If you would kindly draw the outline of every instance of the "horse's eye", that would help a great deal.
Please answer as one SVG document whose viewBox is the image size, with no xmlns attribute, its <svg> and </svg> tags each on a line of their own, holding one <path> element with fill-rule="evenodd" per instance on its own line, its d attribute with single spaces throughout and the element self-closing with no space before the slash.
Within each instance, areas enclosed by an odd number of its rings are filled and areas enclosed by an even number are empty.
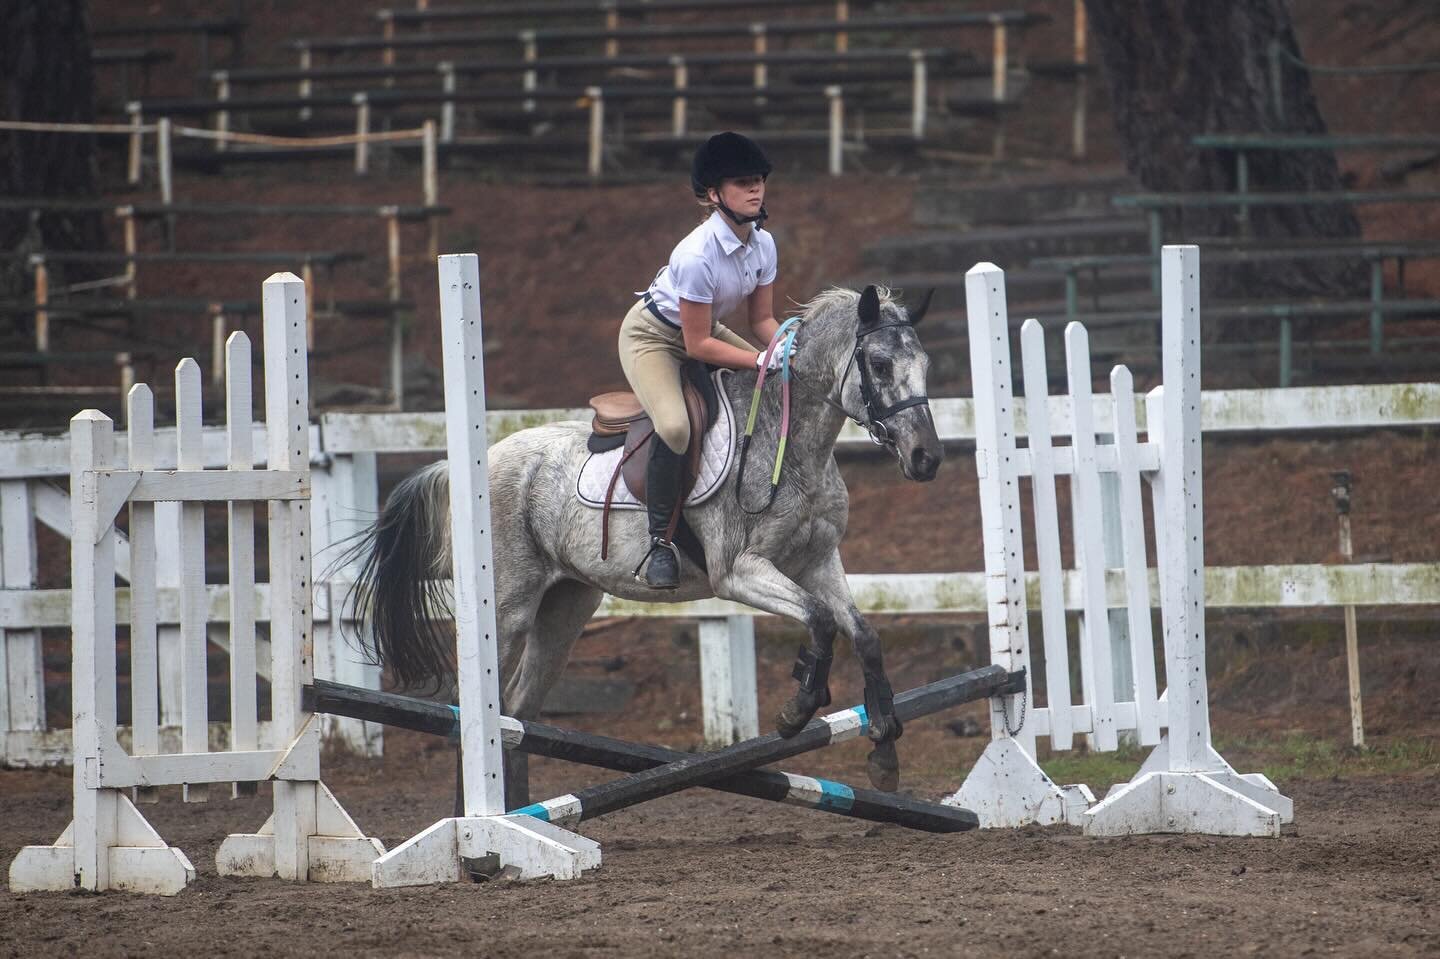
<svg viewBox="0 0 1440 959">
<path fill-rule="evenodd" d="M 871 361 L 872 372 L 879 377 L 889 377 L 893 368 L 891 363 L 888 359 L 880 358 L 876 358 Z"/>
</svg>

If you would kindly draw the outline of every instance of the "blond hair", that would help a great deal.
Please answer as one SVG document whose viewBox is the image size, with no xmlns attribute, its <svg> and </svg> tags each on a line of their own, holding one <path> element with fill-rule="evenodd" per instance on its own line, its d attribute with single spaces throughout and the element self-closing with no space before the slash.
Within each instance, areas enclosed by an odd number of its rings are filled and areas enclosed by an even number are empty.
<svg viewBox="0 0 1440 959">
<path fill-rule="evenodd" d="M 702 221 L 708 219 L 718 208 L 718 204 L 708 198 L 708 192 L 705 198 L 696 197 L 696 201 L 703 211 Z"/>
</svg>

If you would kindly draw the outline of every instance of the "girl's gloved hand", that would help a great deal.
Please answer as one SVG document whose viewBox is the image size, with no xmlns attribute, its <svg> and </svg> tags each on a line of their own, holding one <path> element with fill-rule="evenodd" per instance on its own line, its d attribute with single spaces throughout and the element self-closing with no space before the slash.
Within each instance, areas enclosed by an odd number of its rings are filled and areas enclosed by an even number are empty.
<svg viewBox="0 0 1440 959">
<path fill-rule="evenodd" d="M 766 368 L 770 372 L 775 372 L 781 369 L 784 352 L 783 344 L 776 348 L 770 357 L 770 363 L 766 367 L 764 350 L 757 354 L 755 365 L 757 369 Z M 795 343 L 789 351 L 793 369 L 793 362 L 799 351 L 799 344 Z"/>
</svg>

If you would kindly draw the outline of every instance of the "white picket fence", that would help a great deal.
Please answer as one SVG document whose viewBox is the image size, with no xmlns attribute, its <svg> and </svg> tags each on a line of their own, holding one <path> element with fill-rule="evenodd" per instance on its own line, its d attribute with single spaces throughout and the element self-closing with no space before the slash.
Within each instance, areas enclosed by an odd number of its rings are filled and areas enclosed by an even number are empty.
<svg viewBox="0 0 1440 959">
<path fill-rule="evenodd" d="M 26 767 L 68 763 L 71 749 L 69 727 L 50 729 L 45 719 L 45 679 L 40 630 L 71 627 L 70 590 L 36 588 L 40 565 L 36 544 L 41 528 L 68 540 L 71 535 L 70 496 L 58 483 L 68 479 L 68 442 L 64 437 L 0 435 L 0 631 L 0 766 Z M 157 654 L 160 742 L 179 743 L 181 722 L 181 609 L 180 503 L 161 502 L 154 504 Z M 362 528 L 379 511 L 374 460 L 361 454 L 330 465 L 318 455 L 312 470 L 311 539 L 317 558 L 317 572 L 325 572 L 332 545 Z M 323 678 L 378 689 L 379 672 L 342 633 L 329 582 L 319 581 L 314 592 L 316 671 Z M 247 437 L 232 434 L 224 427 L 203 427 L 193 461 L 208 469 L 265 464 L 265 433 L 259 427 Z M 175 469 L 180 464 L 178 429 L 157 429 L 144 438 L 118 433 L 117 464 L 130 467 L 136 450 L 153 469 Z M 380 725 L 342 718 L 321 717 L 324 735 L 356 753 L 374 756 L 382 751 L 383 735 Z M 207 585 L 204 594 L 210 644 L 229 652 L 229 619 L 233 596 L 227 582 Z M 117 529 L 116 575 L 130 582 L 132 542 Z M 268 584 L 254 587 L 258 626 L 268 628 Z M 259 636 L 258 676 L 269 682 L 268 631 Z M 230 724 L 216 721 L 208 733 L 216 745 L 230 741 Z M 117 591 L 122 613 L 133 600 L 129 588 Z M 318 449 L 320 430 L 316 425 L 309 428 L 310 449 Z M 126 418 L 137 423 L 133 409 Z"/>
<path fill-rule="evenodd" d="M 1110 375 L 1113 417 L 1108 441 L 1096 436 L 1088 332 L 1074 321 L 1064 329 L 1071 443 L 1057 446 L 1048 424 L 1048 376 L 1043 329 L 1028 319 L 1021 330 L 1024 403 L 1029 415 L 1027 444 L 1018 444 L 1003 270 L 981 263 L 967 273 L 967 309 L 976 400 L 977 450 L 991 661 L 1012 670 L 1028 670 L 1025 692 L 991 699 L 992 741 L 949 803 L 976 811 L 983 827 L 1070 822 L 1092 835 L 1169 832 L 1280 836 L 1281 824 L 1293 820 L 1292 804 L 1261 774 L 1237 774 L 1211 747 L 1206 664 L 1200 406 L 1199 249 L 1167 246 L 1162 253 L 1163 384 L 1147 394 L 1147 438 L 1138 438 L 1132 377 L 1123 366 Z M 1045 736 L 1054 750 L 1070 750 L 1081 733 L 1093 752 L 1115 751 L 1126 730 L 1154 751 L 1138 775 L 1094 807 L 1086 785 L 1063 788 L 1050 781 L 1037 762 L 1036 742 Z M 1124 687 L 1114 683 L 1102 520 L 1109 512 L 1118 522 L 1132 670 Z M 1044 655 L 1045 702 L 1038 703 L 1029 636 L 1022 485 L 1031 491 Z M 1083 600 L 1073 657 L 1062 597 L 1061 516 L 1057 508 L 1057 478 L 1068 477 L 1071 511 L 1068 524 Z M 1157 696 L 1142 479 L 1150 485 L 1168 688 Z M 1114 474 L 1119 494 L 1110 510 L 1100 494 L 1101 475 Z M 1082 683 L 1078 698 L 1071 687 L 1071 665 L 1078 659 Z"/>
<path fill-rule="evenodd" d="M 46 728 L 40 630 L 70 628 L 70 591 L 37 588 L 39 527 L 70 537 L 69 500 L 62 486 L 70 472 L 67 438 L 0 433 L 0 764 L 22 766 L 68 762 L 70 730 Z M 314 598 L 316 675 L 374 689 L 379 675 L 357 650 L 343 597 L 349 570 L 330 568 L 332 545 L 369 522 L 378 510 L 377 458 L 388 454 L 444 453 L 444 413 L 329 414 L 311 428 L 312 534 L 317 560 Z M 1201 428 L 1208 435 L 1335 433 L 1360 430 L 1432 427 L 1440 423 L 1440 383 L 1207 392 L 1200 397 Z M 1440 605 L 1440 563 L 1335 565 L 1301 564 L 1205 568 L 1205 598 L 1209 608 Z M 719 600 L 643 607 L 606 601 L 596 615 L 643 615 L 699 621 L 705 739 L 720 745 L 755 736 L 759 730 L 755 696 L 754 610 Z M 852 574 L 850 583 L 861 610 L 871 614 L 982 614 L 986 609 L 984 572 Z M 157 505 L 157 613 L 161 742 L 179 742 L 180 714 L 178 503 Z M 1126 581 L 1120 567 L 1122 529 L 1113 523 L 1106 528 L 1105 603 L 1113 612 L 1114 682 L 1127 684 L 1133 647 L 1127 642 Z M 975 442 L 975 401 L 954 398 L 931 400 L 939 433 L 948 444 Z M 535 423 L 587 418 L 586 410 L 491 411 L 486 420 L 493 441 Z M 324 716 L 326 734 L 364 755 L 378 755 L 383 744 L 380 726 Z M 1068 397 L 1053 397 L 1031 414 L 1027 404 L 1015 408 L 1017 437 L 1028 435 L 1031 418 L 1043 415 L 1056 438 L 1073 434 Z M 229 586 L 214 583 L 205 590 L 212 644 L 226 650 Z M 209 426 L 202 431 L 201 454 L 208 469 L 227 464 L 227 431 Z M 1067 612 L 1085 609 L 1087 583 L 1076 570 L 1061 575 L 1060 601 Z M 177 464 L 176 432 L 159 428 L 154 435 L 154 465 L 169 469 Z M 1090 419 L 1097 434 L 1113 434 L 1115 405 L 1108 397 L 1094 397 Z M 864 433 L 851 426 L 840 437 L 843 451 L 873 449 Z M 1030 608 L 1041 607 L 1040 579 L 1032 571 L 1025 579 Z M 118 538 L 117 574 L 129 581 L 129 544 Z M 1118 495 L 1113 474 L 1101 473 L 1101 497 L 1109 503 Z M 251 464 L 264 464 L 264 433 L 253 431 Z M 1134 405 L 1137 431 L 1147 429 L 1147 406 L 1142 400 Z M 227 724 L 216 723 L 210 734 L 216 744 L 228 742 Z M 264 624 L 266 591 L 258 586 L 255 605 Z M 258 671 L 268 679 L 263 637 Z M 1148 595 L 1158 597 L 1155 569 Z"/>
<path fill-rule="evenodd" d="M 287 272 L 264 282 L 266 465 L 254 469 L 250 342 L 241 332 L 227 342 L 226 453 L 222 469 L 205 469 L 199 365 L 189 358 L 176 367 L 176 469 L 156 468 L 153 396 L 147 385 L 135 386 L 128 396 L 127 462 L 115 456 L 113 423 L 99 411 L 86 410 L 71 420 L 71 557 L 73 820 L 53 845 L 24 847 L 10 866 L 10 890 L 122 889 L 170 895 L 181 891 L 197 874 L 183 851 L 168 845 L 134 804 L 158 801 L 159 786 L 181 786 L 185 802 L 208 802 L 211 784 L 232 784 L 236 794 L 251 793 L 259 781 L 273 782 L 273 815 L 256 833 L 233 833 L 222 843 L 216 864 L 221 874 L 327 881 L 364 881 L 382 846 L 362 833 L 320 780 L 320 723 L 302 706 L 301 689 L 313 679 L 309 422 L 304 284 Z M 210 502 L 226 505 L 230 724 L 227 748 L 213 749 L 210 743 L 205 508 Z M 161 740 L 158 543 L 171 534 L 156 522 L 160 503 L 179 507 L 174 547 L 178 571 L 179 747 L 163 748 Z M 121 743 L 117 698 L 117 631 L 128 620 L 131 671 L 130 743 Z M 268 608 L 270 715 L 268 730 L 259 724 L 257 621 Z M 265 503 L 270 590 L 256 594 L 255 503 Z M 129 603 L 117 604 L 118 519 L 129 508 Z"/>
</svg>

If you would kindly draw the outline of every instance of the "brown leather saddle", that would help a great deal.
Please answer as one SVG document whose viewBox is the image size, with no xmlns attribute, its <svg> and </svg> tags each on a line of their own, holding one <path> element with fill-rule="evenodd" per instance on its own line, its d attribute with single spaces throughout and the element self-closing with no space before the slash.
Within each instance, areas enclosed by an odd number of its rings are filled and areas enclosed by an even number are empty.
<svg viewBox="0 0 1440 959">
<path fill-rule="evenodd" d="M 591 397 L 589 404 L 594 413 L 591 434 L 586 445 L 592 453 L 606 452 L 623 445 L 625 450 L 607 488 L 602 515 L 602 560 L 608 556 L 608 521 L 615 487 L 622 476 L 627 487 L 639 502 L 646 503 L 646 473 L 654 431 L 652 422 L 632 391 L 614 391 Z M 705 364 L 691 359 L 681 366 L 682 390 L 690 423 L 690 441 L 682 471 L 681 492 L 671 524 L 672 531 L 680 522 L 681 507 L 698 480 L 705 436 L 717 418 L 719 400 L 714 383 Z"/>
</svg>

